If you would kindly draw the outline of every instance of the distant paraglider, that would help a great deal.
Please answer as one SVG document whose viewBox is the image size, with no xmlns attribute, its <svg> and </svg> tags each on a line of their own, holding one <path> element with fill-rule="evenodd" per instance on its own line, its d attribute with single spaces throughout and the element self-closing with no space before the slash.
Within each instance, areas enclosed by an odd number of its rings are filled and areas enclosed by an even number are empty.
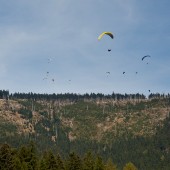
<svg viewBox="0 0 170 170">
<path fill-rule="evenodd" d="M 108 35 L 109 36 L 113 39 L 114 37 L 112 33 L 110 32 L 104 32 L 100 34 L 98 38 L 99 41 L 104 35 Z"/>
<path fill-rule="evenodd" d="M 48 63 L 49 63 L 53 60 L 51 58 L 48 58 Z"/>
<path fill-rule="evenodd" d="M 125 72 L 122 73 L 125 74 Z"/>
<path fill-rule="evenodd" d="M 142 61 L 147 57 L 152 57 L 149 55 L 145 55 L 147 56 L 142 57 Z"/>
<path fill-rule="evenodd" d="M 107 35 L 110 36 L 113 40 L 114 37 L 112 33 L 110 32 L 105 32 L 101 33 L 98 37 L 98 41 L 99 40 L 105 35 Z M 112 51 L 110 50 L 112 49 L 108 49 L 108 52 Z"/>
<path fill-rule="evenodd" d="M 107 76 L 107 78 L 110 74 L 110 72 L 106 72 Z"/>
</svg>

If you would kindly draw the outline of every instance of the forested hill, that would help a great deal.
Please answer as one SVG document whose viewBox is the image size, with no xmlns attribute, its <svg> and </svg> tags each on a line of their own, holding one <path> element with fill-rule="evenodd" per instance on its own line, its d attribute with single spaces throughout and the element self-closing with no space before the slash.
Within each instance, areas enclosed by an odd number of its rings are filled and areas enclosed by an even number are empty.
<svg viewBox="0 0 170 170">
<path fill-rule="evenodd" d="M 25 144 L 27 144 L 31 141 L 35 143 L 39 154 L 45 152 L 43 151 L 51 150 L 55 153 L 59 153 L 63 158 L 73 151 L 81 157 L 89 151 L 92 151 L 93 153 L 102 157 L 103 161 L 110 159 L 121 169 L 127 162 L 132 162 L 136 165 L 138 169 L 154 170 L 159 169 L 168 169 L 170 166 L 170 122 L 169 118 L 170 104 L 170 94 L 150 94 L 147 98 L 142 94 L 116 94 L 114 93 L 110 95 L 98 94 L 86 94 L 82 95 L 78 94 L 45 94 L 23 93 L 18 93 L 10 94 L 9 91 L 1 90 L 0 93 L 0 142 L 3 147 L 4 142 L 12 147 L 20 147 Z"/>
</svg>

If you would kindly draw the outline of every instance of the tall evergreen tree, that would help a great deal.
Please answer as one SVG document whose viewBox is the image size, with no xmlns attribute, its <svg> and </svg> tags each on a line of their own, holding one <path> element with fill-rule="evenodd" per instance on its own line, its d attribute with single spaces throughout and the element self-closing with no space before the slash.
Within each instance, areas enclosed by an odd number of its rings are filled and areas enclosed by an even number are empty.
<svg viewBox="0 0 170 170">
<path fill-rule="evenodd" d="M 123 168 L 123 170 L 137 170 L 137 167 L 131 162 L 127 163 Z"/>
<path fill-rule="evenodd" d="M 95 161 L 93 156 L 91 152 L 87 152 L 84 157 L 83 160 L 83 170 L 94 170 Z"/>
<path fill-rule="evenodd" d="M 95 161 L 95 165 L 94 170 L 104 170 L 104 164 L 102 158 L 99 156 L 98 155 Z"/>
<path fill-rule="evenodd" d="M 105 166 L 105 170 L 117 170 L 117 166 L 114 164 L 113 163 L 111 159 L 108 159 L 108 160 Z"/>
<path fill-rule="evenodd" d="M 65 170 L 64 164 L 59 154 L 58 154 L 56 158 L 57 168 L 59 170 Z"/>
<path fill-rule="evenodd" d="M 43 169 L 45 166 L 46 170 L 57 170 L 58 166 L 57 165 L 56 159 L 54 155 L 51 151 L 49 151 L 45 153 L 42 162 L 43 160 L 45 164 L 43 165 Z"/>
<path fill-rule="evenodd" d="M 22 146 L 19 151 L 19 157 L 22 165 L 28 168 L 28 170 L 36 170 L 37 166 L 37 158 L 35 150 L 35 147 L 33 143 L 30 143 L 29 146 L 25 147 L 27 146 Z"/>
<path fill-rule="evenodd" d="M 82 170 L 82 163 L 80 157 L 74 153 L 71 153 L 69 156 L 69 157 L 66 164 L 67 164 L 66 167 L 67 170 Z"/>
<path fill-rule="evenodd" d="M 5 144 L 1 146 L 0 151 L 0 170 L 2 169 L 3 170 L 12 170 L 12 154 L 11 147 L 9 145 Z"/>
</svg>

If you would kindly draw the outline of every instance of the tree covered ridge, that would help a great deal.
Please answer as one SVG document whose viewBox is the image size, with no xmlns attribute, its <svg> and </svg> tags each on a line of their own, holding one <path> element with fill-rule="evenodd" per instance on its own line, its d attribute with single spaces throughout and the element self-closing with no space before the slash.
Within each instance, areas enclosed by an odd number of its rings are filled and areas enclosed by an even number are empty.
<svg viewBox="0 0 170 170">
<path fill-rule="evenodd" d="M 8 98 L 15 99 L 33 99 L 37 100 L 44 99 L 48 100 L 61 99 L 77 100 L 82 99 L 102 99 L 102 98 L 118 100 L 135 99 L 146 99 L 146 96 L 143 94 L 138 93 L 134 94 L 126 94 L 115 93 L 113 92 L 112 94 L 92 93 L 79 94 L 75 93 L 66 93 L 54 94 L 56 93 L 50 94 L 43 94 L 28 92 L 30 93 L 21 93 L 17 92 L 13 93 L 10 93 L 9 90 L 0 90 L 0 99 Z M 150 93 L 148 96 L 149 99 L 158 98 L 163 98 L 170 97 L 170 94 Z"/>
</svg>

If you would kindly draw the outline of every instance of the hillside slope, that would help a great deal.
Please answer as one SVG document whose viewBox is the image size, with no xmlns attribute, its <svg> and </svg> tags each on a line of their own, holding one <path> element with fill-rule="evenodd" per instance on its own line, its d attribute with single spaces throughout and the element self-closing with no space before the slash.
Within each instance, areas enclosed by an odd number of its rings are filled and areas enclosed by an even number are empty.
<svg viewBox="0 0 170 170">
<path fill-rule="evenodd" d="M 164 99 L 142 100 L 138 101 L 132 100 L 124 100 L 120 101 L 110 100 L 81 100 L 74 102 L 67 100 L 62 101 L 58 100 L 47 101 L 37 100 L 38 101 L 24 99 L 10 100 L 0 99 L 0 109 L 1 133 L 11 136 L 16 133 L 19 135 L 27 135 L 31 134 L 35 136 L 46 134 L 48 134 L 49 140 L 56 141 L 58 136 L 58 129 L 62 129 L 67 136 L 70 141 L 82 138 L 81 139 L 93 140 L 104 143 L 111 141 L 116 137 L 124 135 L 141 136 L 149 136 L 155 134 L 157 126 L 161 126 L 161 122 L 168 116 L 169 112 L 169 104 L 168 106 L 169 99 Z"/>
</svg>

